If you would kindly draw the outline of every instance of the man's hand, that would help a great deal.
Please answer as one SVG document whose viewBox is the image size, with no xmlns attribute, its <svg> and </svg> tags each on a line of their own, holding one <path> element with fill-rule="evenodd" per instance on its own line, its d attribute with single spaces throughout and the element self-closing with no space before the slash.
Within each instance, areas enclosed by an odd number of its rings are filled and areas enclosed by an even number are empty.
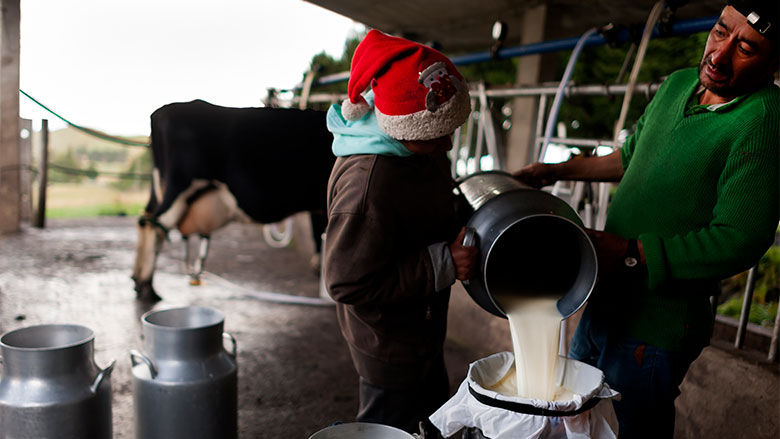
<svg viewBox="0 0 780 439">
<path fill-rule="evenodd" d="M 619 236 L 611 233 L 589 229 L 584 229 L 595 246 L 598 260 L 599 275 L 602 277 L 609 276 L 625 269 L 625 257 L 628 246 L 628 239 Z M 644 256 L 640 241 L 638 245 L 640 259 L 636 263 L 644 264 Z"/>
<path fill-rule="evenodd" d="M 464 247 L 462 244 L 466 230 L 464 226 L 460 231 L 457 237 L 453 242 L 449 244 L 449 249 L 455 266 L 457 279 L 463 281 L 472 278 L 476 273 L 479 251 L 477 247 L 470 246 Z"/>
<path fill-rule="evenodd" d="M 516 179 L 535 188 L 551 185 L 560 180 L 583 181 L 620 181 L 623 174 L 622 162 L 620 150 L 617 150 L 605 156 L 575 156 L 569 160 L 561 163 L 549 164 L 538 162 L 528 165 L 513 174 Z"/>
<path fill-rule="evenodd" d="M 553 184 L 558 180 L 557 176 L 555 174 L 554 166 L 540 162 L 536 162 L 526 166 L 513 174 L 514 177 L 523 183 L 535 188 L 539 188 Z"/>
</svg>

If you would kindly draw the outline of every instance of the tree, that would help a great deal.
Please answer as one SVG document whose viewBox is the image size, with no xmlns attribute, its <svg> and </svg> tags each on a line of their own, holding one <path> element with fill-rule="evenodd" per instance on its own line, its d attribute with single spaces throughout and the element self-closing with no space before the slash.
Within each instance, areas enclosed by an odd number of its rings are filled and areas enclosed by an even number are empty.
<svg viewBox="0 0 780 439">
<path fill-rule="evenodd" d="M 638 82 L 651 82 L 658 81 L 678 69 L 697 66 L 701 58 L 707 32 L 681 37 L 673 37 L 651 40 L 638 76 Z M 614 124 L 619 115 L 623 97 L 574 96 L 565 99 L 559 112 L 559 121 L 563 122 L 571 129 L 577 130 L 575 137 L 602 138 L 612 139 Z M 579 84 L 614 84 L 623 63 L 629 45 L 625 44 L 620 47 L 598 46 L 584 49 L 576 65 L 572 78 L 573 82 Z M 632 100 L 625 127 L 630 128 L 640 116 L 649 100 L 645 97 L 635 95 Z M 562 52 L 558 55 L 556 77 L 562 77 L 571 52 Z M 633 62 L 632 60 L 623 79 L 623 83 L 627 82 Z"/>
<path fill-rule="evenodd" d="M 362 32 L 356 32 L 348 37 L 344 44 L 344 48 L 340 58 L 336 59 L 329 55 L 324 51 L 314 55 L 309 65 L 309 70 L 303 73 L 301 83 L 304 81 L 308 71 L 315 70 L 315 80 L 325 76 L 349 71 L 353 54 L 357 46 L 367 32 L 366 30 Z M 334 93 L 345 94 L 347 91 L 347 81 L 340 81 L 342 82 L 324 85 L 312 85 L 311 93 Z M 309 105 L 310 108 L 326 109 L 330 104 L 320 104 L 318 105 Z"/>
</svg>

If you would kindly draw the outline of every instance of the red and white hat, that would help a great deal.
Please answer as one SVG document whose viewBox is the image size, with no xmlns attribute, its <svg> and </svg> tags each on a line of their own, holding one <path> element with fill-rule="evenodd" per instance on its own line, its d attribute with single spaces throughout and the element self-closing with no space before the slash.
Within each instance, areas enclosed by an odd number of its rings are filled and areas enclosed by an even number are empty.
<svg viewBox="0 0 780 439">
<path fill-rule="evenodd" d="M 401 38 L 389 36 L 377 30 L 371 30 L 356 48 L 352 61 L 348 86 L 348 98 L 342 104 L 342 116 L 348 120 L 359 120 L 371 109 L 361 94 L 370 87 L 374 94 L 374 104 L 378 125 L 386 133 L 397 140 L 431 140 L 452 133 L 466 121 L 471 111 L 467 84 L 452 62 L 443 54 L 429 47 Z"/>
</svg>

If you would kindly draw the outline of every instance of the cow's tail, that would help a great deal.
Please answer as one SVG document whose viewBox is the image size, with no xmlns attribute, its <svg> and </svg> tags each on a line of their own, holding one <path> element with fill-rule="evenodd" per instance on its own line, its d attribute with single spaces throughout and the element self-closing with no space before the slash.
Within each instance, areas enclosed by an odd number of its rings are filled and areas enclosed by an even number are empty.
<svg viewBox="0 0 780 439">
<path fill-rule="evenodd" d="M 163 198 L 164 193 L 164 189 L 163 185 L 164 177 L 162 173 L 165 168 L 165 158 L 163 145 L 165 144 L 164 134 L 164 127 L 166 116 L 165 106 L 152 113 L 150 118 L 151 122 L 150 149 L 151 149 L 153 169 L 151 174 L 150 191 L 149 201 L 145 210 L 145 214 L 149 216 L 154 215 Z"/>
<path fill-rule="evenodd" d="M 152 175 L 151 189 L 152 193 L 151 196 L 155 198 L 157 205 L 162 203 L 163 196 L 163 192 L 160 173 L 159 168 L 155 167 L 153 168 Z"/>
</svg>

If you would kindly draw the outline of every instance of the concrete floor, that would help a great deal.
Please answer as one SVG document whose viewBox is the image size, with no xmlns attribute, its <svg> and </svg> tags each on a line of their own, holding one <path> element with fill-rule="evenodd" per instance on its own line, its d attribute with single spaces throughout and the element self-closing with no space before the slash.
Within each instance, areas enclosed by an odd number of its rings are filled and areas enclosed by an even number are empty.
<svg viewBox="0 0 780 439">
<path fill-rule="evenodd" d="M 333 306 L 309 306 L 269 303 L 249 297 L 251 293 L 267 291 L 301 296 L 318 297 L 319 281 L 306 252 L 295 246 L 310 246 L 307 234 L 300 234 L 289 248 L 272 249 L 264 242 L 258 225 L 232 224 L 215 233 L 206 267 L 208 272 L 201 286 L 190 286 L 183 267 L 184 244 L 176 236 L 165 245 L 158 261 L 154 285 L 164 300 L 154 305 L 154 309 L 188 305 L 210 306 L 225 314 L 225 327 L 238 341 L 239 399 L 239 429 L 241 438 L 277 437 L 282 438 L 304 438 L 337 421 L 353 421 L 357 406 L 357 377 L 340 333 Z M 142 349 L 140 317 L 150 308 L 137 305 L 130 276 L 134 257 L 136 237 L 135 218 L 102 218 L 87 220 L 50 220 L 44 230 L 24 227 L 22 233 L 0 237 L 0 332 L 42 323 L 74 323 L 90 327 L 95 332 L 95 358 L 99 367 L 104 367 L 112 360 L 118 360 L 112 376 L 114 438 L 134 438 L 129 349 Z M 468 362 L 476 359 L 460 348 L 448 347 L 449 366 L 461 372 L 452 375 L 453 391 L 464 376 Z"/>
<path fill-rule="evenodd" d="M 296 238 L 290 248 L 272 249 L 264 242 L 258 225 L 232 224 L 214 233 L 203 286 L 189 286 L 183 267 L 184 244 L 174 235 L 158 259 L 155 287 L 164 300 L 154 306 L 154 310 L 185 305 L 211 306 L 225 314 L 225 329 L 238 339 L 239 390 L 239 429 L 241 438 L 304 438 L 337 421 L 352 421 L 357 407 L 357 378 L 337 325 L 334 308 L 263 302 L 252 297 L 255 292 L 274 292 L 315 298 L 319 295 L 318 275 L 310 268 L 311 243 L 305 221 L 297 220 Z M 74 323 L 87 326 L 95 332 L 95 360 L 102 368 L 114 359 L 118 361 L 112 376 L 114 438 L 134 438 L 129 349 L 142 349 L 140 316 L 151 308 L 137 305 L 130 278 L 136 242 L 135 218 L 101 218 L 97 219 L 49 221 L 45 230 L 26 227 L 19 234 L 0 236 L 0 332 L 42 323 Z M 780 367 L 755 354 L 733 351 L 727 343 L 715 340 L 694 363 L 681 388 L 675 439 L 732 438 L 776 439 L 780 430 Z M 512 348 L 506 321 L 477 308 L 459 284 L 454 287 L 445 352 L 453 392 L 464 378 L 469 363 L 492 353 Z"/>
</svg>

